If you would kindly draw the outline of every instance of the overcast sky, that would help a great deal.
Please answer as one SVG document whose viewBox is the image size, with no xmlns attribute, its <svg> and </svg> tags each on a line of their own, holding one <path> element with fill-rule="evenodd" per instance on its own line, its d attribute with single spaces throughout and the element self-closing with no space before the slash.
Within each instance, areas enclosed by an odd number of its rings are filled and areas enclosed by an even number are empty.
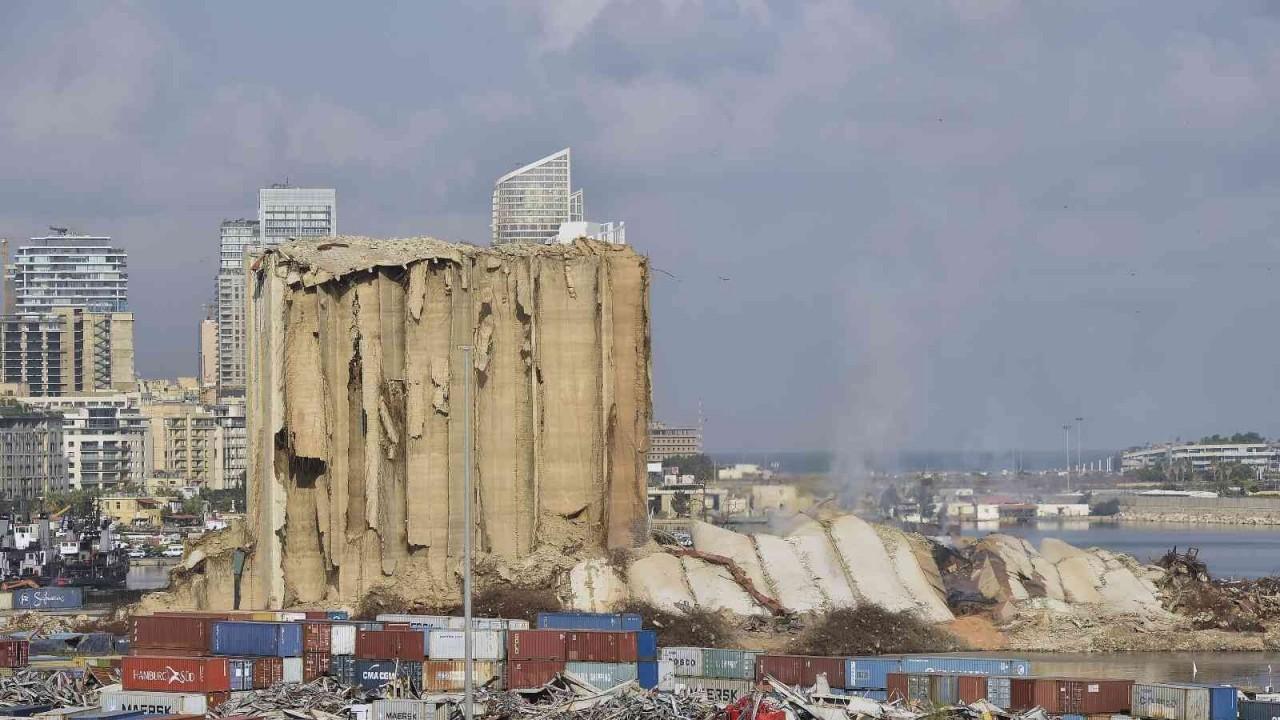
<svg viewBox="0 0 1280 720">
<path fill-rule="evenodd" d="M 138 370 L 148 377 L 195 374 L 197 324 L 211 295 L 220 220 L 256 215 L 256 189 L 275 181 L 337 188 L 340 231 L 378 236 L 420 234 L 487 243 L 492 180 L 511 168 L 570 145 L 589 218 L 626 220 L 629 239 L 656 267 L 652 295 L 656 415 L 672 422 L 695 420 L 702 402 L 711 449 L 921 448 L 983 450 L 1059 447 L 1062 421 L 1084 415 L 1086 448 L 1249 429 L 1277 436 L 1280 176 L 1280 12 L 1268 1 L 1037 3 L 971 0 L 902 2 L 516 1 L 337 5 L 313 2 L 121 3 L 3 2 L 0 6 L 0 237 L 25 238 L 58 224 L 112 236 L 130 252 L 131 305 L 137 316 Z"/>
</svg>

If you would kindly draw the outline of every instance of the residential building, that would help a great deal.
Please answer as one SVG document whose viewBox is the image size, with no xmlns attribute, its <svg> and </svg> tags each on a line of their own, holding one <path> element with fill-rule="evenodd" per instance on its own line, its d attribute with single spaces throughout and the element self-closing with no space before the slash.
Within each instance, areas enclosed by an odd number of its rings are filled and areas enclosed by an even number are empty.
<svg viewBox="0 0 1280 720">
<path fill-rule="evenodd" d="M 101 496 L 99 504 L 102 514 L 124 527 L 141 527 L 160 528 L 163 524 L 163 511 L 166 505 L 166 499 L 159 497 L 120 495 Z"/>
<path fill-rule="evenodd" d="M 13 296 L 13 311 L 21 314 L 50 312 L 58 308 L 80 308 L 97 313 L 115 313 L 128 311 L 128 277 L 126 251 L 113 245 L 107 236 L 74 235 L 64 228 L 53 228 L 53 233 L 47 236 L 31 238 L 27 244 L 18 247 L 6 274 Z"/>
<path fill-rule="evenodd" d="M 218 380 L 218 325 L 216 320 L 212 318 L 207 318 L 201 321 L 199 331 L 199 344 L 198 375 L 201 388 L 216 387 Z"/>
<path fill-rule="evenodd" d="M 213 406 L 213 411 L 221 431 L 219 437 L 220 446 L 219 453 L 222 464 L 221 476 L 222 484 L 220 488 L 215 486 L 211 489 L 226 489 L 244 487 L 247 473 L 248 444 L 245 407 L 243 403 L 230 402 Z"/>
<path fill-rule="evenodd" d="M 581 190 L 574 192 L 571 188 L 571 165 L 570 148 L 565 149 L 517 169 L 499 178 L 495 184 L 492 199 L 492 242 L 496 245 L 514 242 L 544 243 L 555 240 L 563 223 L 583 220 L 583 196 Z"/>
<path fill-rule="evenodd" d="M 662 462 L 672 457 L 702 454 L 702 431 L 700 426 L 687 426 L 683 427 L 671 426 L 658 422 L 654 422 L 650 424 L 649 437 L 649 448 L 647 456 L 648 462 Z"/>
<path fill-rule="evenodd" d="M 274 245 L 292 238 L 299 238 L 332 236 L 337 234 L 336 203 L 336 189 L 298 188 L 285 185 L 274 185 L 259 191 L 258 223 L 262 245 Z"/>
<path fill-rule="evenodd" d="M 1167 443 L 1129 450 L 1122 454 L 1122 472 L 1185 462 L 1198 470 L 1207 470 L 1217 465 L 1239 463 L 1250 467 L 1260 472 L 1280 459 L 1280 450 L 1268 443 L 1223 443 L 1219 444 L 1189 443 Z"/>
<path fill-rule="evenodd" d="M 70 485 L 73 489 L 109 490 L 128 485 L 143 487 L 150 472 L 150 436 L 148 424 L 140 410 L 140 397 L 135 393 L 22 398 L 22 402 L 40 410 L 60 413 L 63 418 L 63 445 Z"/>
<path fill-rule="evenodd" d="M 20 404 L 10 403 L 0 407 L 0 496 L 5 500 L 32 500 L 57 492 L 67 491 L 69 485 L 63 443 L 63 420 L 58 414 L 35 412 Z"/>
<path fill-rule="evenodd" d="M 221 429 L 212 409 L 197 402 L 183 401 L 144 401 L 140 410 L 150 426 L 151 442 L 151 473 L 163 473 L 166 477 L 178 479 L 183 486 L 194 487 L 222 488 Z"/>
<path fill-rule="evenodd" d="M 137 389 L 134 365 L 133 314 L 128 312 L 96 313 L 79 308 L 61 307 L 48 312 L 0 316 L 0 382 L 25 385 L 31 395 L 44 397 L 101 392 L 131 392 Z"/>
</svg>

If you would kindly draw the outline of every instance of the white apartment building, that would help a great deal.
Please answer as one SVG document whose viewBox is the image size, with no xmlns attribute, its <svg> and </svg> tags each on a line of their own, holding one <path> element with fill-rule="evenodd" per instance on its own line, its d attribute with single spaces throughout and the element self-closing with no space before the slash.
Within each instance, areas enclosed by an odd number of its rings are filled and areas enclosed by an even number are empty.
<svg viewBox="0 0 1280 720">
<path fill-rule="evenodd" d="M 581 190 L 574 192 L 571 188 L 571 153 L 569 147 L 517 169 L 499 178 L 495 184 L 492 199 L 492 241 L 494 245 L 516 242 L 545 243 L 556 240 L 562 223 L 583 221 L 583 195 Z"/>
<path fill-rule="evenodd" d="M 128 308 L 128 277 L 126 252 L 121 248 L 113 246 L 110 237 L 71 234 L 66 228 L 54 228 L 51 235 L 30 238 L 27 244 L 18 247 L 6 273 L 13 293 L 12 313 L 48 313 L 58 308 L 78 308 L 97 313 L 125 312 Z"/>
<path fill-rule="evenodd" d="M 660 463 L 672 457 L 702 454 L 702 429 L 696 426 L 677 427 L 658 422 L 652 422 L 649 429 L 649 446 L 647 461 Z"/>
<path fill-rule="evenodd" d="M 247 474 L 247 463 L 248 447 L 245 404 L 232 402 L 217 405 L 212 408 L 220 429 L 219 436 L 219 455 L 222 464 L 221 473 L 222 489 L 244 487 Z"/>
<path fill-rule="evenodd" d="M 1128 451 L 1122 454 L 1122 472 L 1186 461 L 1196 469 L 1205 470 L 1220 464 L 1239 463 L 1260 470 L 1265 469 L 1280 459 L 1280 454 L 1275 447 L 1265 443 L 1228 444 L 1166 443 Z"/>
<path fill-rule="evenodd" d="M 61 413 L 63 417 L 63 438 L 67 471 L 72 489 L 91 489 L 109 491 L 124 485 L 143 486 L 150 473 L 150 434 L 146 419 L 140 411 L 141 403 L 139 394 L 129 393 L 77 396 L 20 398 L 21 402 L 36 409 Z"/>
</svg>

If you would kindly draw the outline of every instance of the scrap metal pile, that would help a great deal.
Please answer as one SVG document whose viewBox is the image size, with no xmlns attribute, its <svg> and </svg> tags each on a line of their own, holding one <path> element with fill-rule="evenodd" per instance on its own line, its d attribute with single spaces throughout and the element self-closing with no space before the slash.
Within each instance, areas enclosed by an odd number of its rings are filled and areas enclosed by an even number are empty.
<svg viewBox="0 0 1280 720">
<path fill-rule="evenodd" d="M 61 671 L 50 672 L 28 668 L 17 670 L 10 676 L 0 676 L 0 706 L 35 705 L 47 705 L 62 707 L 94 706 L 98 704 L 97 690 L 100 684 L 90 674 Z"/>
<path fill-rule="evenodd" d="M 352 705 L 367 702 L 369 697 L 358 687 L 345 685 L 330 677 L 322 677 L 307 683 L 287 683 L 275 685 L 267 689 L 237 693 L 232 699 L 213 709 L 212 715 L 219 718 L 233 716 L 250 716 L 262 718 L 298 718 L 304 720 L 327 720 L 341 718 Z"/>
<path fill-rule="evenodd" d="M 1280 620 L 1280 579 L 1273 577 L 1245 580 L 1216 580 L 1211 577 L 1207 565 L 1198 558 L 1198 550 L 1192 547 L 1180 553 L 1175 546 L 1155 563 L 1167 572 L 1159 584 L 1166 609 L 1189 617 L 1195 629 L 1218 629 L 1242 632 L 1265 632 L 1267 622 Z"/>
</svg>

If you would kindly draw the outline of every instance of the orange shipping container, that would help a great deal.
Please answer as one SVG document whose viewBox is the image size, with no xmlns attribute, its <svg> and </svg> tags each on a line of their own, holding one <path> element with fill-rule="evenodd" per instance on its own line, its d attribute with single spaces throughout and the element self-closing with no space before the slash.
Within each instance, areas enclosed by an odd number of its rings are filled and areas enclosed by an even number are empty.
<svg viewBox="0 0 1280 720">
<path fill-rule="evenodd" d="M 787 685 L 809 687 L 816 683 L 818 673 L 825 674 L 829 687 L 840 688 L 845 686 L 845 670 L 846 662 L 844 658 L 808 656 L 778 655 L 761 655 L 756 658 L 756 680 L 761 681 L 768 675 Z"/>
<path fill-rule="evenodd" d="M 566 632 L 561 630 L 510 630 L 508 636 L 507 660 L 551 660 L 563 662 L 566 658 Z"/>
<path fill-rule="evenodd" d="M 419 662 L 426 658 L 426 636 L 422 630 L 384 630 L 378 631 L 357 631 L 354 656 L 362 659 L 383 660 L 405 660 Z"/>
<path fill-rule="evenodd" d="M 284 658 L 272 656 L 252 657 L 253 663 L 253 689 L 265 689 L 284 682 Z"/>
<path fill-rule="evenodd" d="M 637 661 L 637 640 L 635 632 L 583 631 L 571 631 L 565 633 L 565 660 L 572 662 L 628 663 Z"/>
<path fill-rule="evenodd" d="M 325 622 L 308 621 L 303 623 L 303 631 L 302 635 L 304 652 L 313 653 L 330 653 L 332 649 L 332 624 Z"/>
<path fill-rule="evenodd" d="M 318 653 L 306 652 L 303 657 L 303 681 L 308 682 L 329 674 L 331 669 L 332 656 L 328 653 Z"/>
<path fill-rule="evenodd" d="M 1073 714 L 1128 713 L 1131 705 L 1132 680 L 1094 680 L 1039 678 L 1034 680 L 1034 702 L 1051 715 Z"/>
<path fill-rule="evenodd" d="M 551 680 L 565 668 L 565 662 L 558 660 L 508 660 L 508 681 L 507 685 L 509 689 L 532 689 L 541 687 Z"/>
<path fill-rule="evenodd" d="M 178 657 L 130 656 L 122 660 L 121 685 L 124 690 L 159 691 L 187 693 L 230 691 L 230 673 L 227 659 L 223 657 L 190 658 Z"/>
<path fill-rule="evenodd" d="M 961 703 L 970 704 L 978 700 L 987 699 L 987 676 L 976 676 L 960 675 L 957 679 L 958 698 Z"/>
<path fill-rule="evenodd" d="M 210 651 L 211 624 L 222 618 L 199 615 L 152 615 L 134 617 L 131 624 L 130 641 L 131 650 L 135 648 L 166 648 L 176 650 L 196 650 L 203 654 Z"/>
</svg>

